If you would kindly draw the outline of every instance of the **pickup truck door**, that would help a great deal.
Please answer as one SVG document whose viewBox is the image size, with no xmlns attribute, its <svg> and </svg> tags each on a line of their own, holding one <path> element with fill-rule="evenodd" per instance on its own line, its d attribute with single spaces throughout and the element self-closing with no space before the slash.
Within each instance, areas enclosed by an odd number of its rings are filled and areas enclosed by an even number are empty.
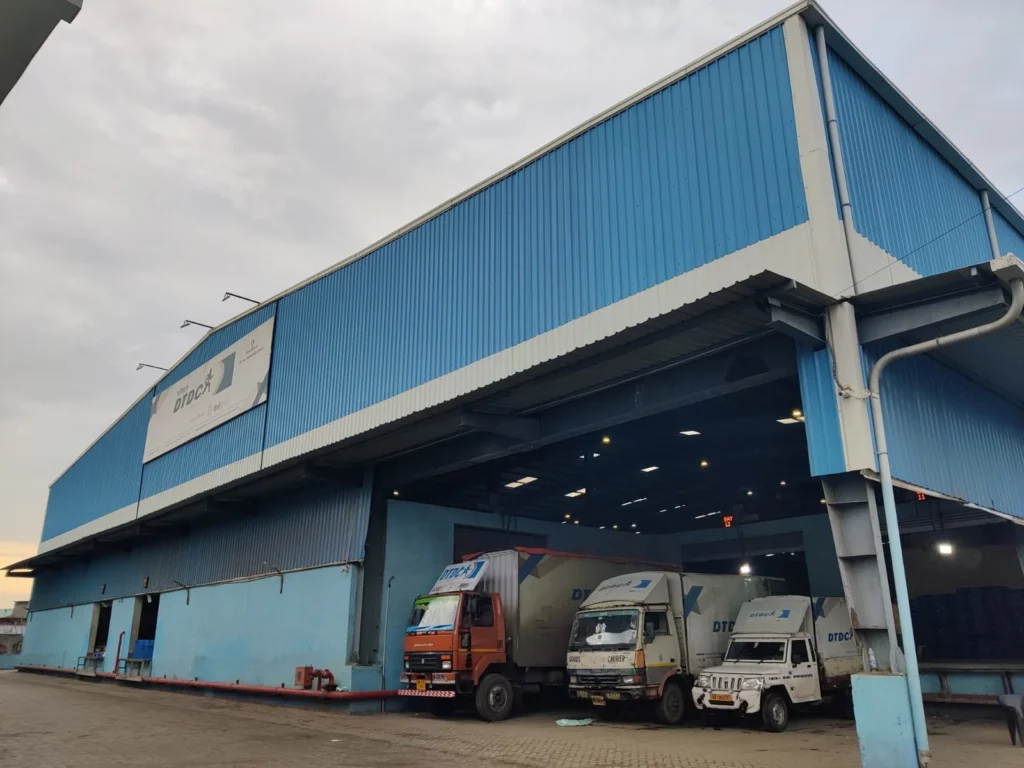
<svg viewBox="0 0 1024 768">
<path fill-rule="evenodd" d="M 789 656 L 792 676 L 789 681 L 790 697 L 794 703 L 807 702 L 820 700 L 821 696 L 818 667 L 809 643 L 806 639 L 795 639 L 790 641 L 790 652 Z"/>
</svg>

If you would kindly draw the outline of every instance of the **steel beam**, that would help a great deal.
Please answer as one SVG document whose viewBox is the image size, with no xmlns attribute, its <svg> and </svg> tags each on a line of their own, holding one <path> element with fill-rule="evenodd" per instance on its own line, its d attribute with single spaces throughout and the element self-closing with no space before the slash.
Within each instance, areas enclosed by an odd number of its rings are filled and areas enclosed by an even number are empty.
<svg viewBox="0 0 1024 768">
<path fill-rule="evenodd" d="M 395 487 L 414 481 L 450 472 L 513 454 L 529 452 L 546 445 L 695 403 L 722 396 L 796 375 L 795 354 L 792 342 L 784 337 L 772 337 L 684 365 L 670 367 L 641 378 L 605 388 L 556 405 L 530 415 L 538 424 L 536 436 L 529 440 L 478 432 L 446 440 L 396 458 L 380 466 L 380 477 L 384 487 Z"/>
<path fill-rule="evenodd" d="M 993 313 L 993 317 L 1004 311 L 1007 306 L 1002 287 L 995 285 L 965 293 L 949 296 L 860 317 L 858 321 L 858 335 L 862 344 L 889 338 L 910 332 L 931 328 L 954 321 L 975 320 L 987 313 Z"/>
<path fill-rule="evenodd" d="M 494 435 L 515 438 L 521 440 L 535 440 L 541 436 L 540 424 L 539 420 L 534 418 L 503 415 L 467 411 L 460 414 L 460 426 L 469 428 Z"/>
<path fill-rule="evenodd" d="M 770 327 L 800 342 L 808 345 L 815 349 L 822 349 L 826 344 L 821 318 L 787 306 L 776 298 L 768 298 L 767 303 L 767 310 L 770 317 Z"/>
</svg>

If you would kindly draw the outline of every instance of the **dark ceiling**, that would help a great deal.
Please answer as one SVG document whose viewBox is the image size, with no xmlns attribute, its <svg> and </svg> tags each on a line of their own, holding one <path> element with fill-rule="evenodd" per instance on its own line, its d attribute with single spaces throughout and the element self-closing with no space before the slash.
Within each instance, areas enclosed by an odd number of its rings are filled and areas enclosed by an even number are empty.
<svg viewBox="0 0 1024 768">
<path fill-rule="evenodd" d="M 797 379 L 791 378 L 598 432 L 396 489 L 401 499 L 595 527 L 602 526 L 653 533 L 723 526 L 723 517 L 733 515 L 734 524 L 823 512 L 820 483 L 810 477 L 803 423 L 783 424 L 777 422 L 801 407 Z M 525 477 L 537 479 L 512 489 L 506 485 Z M 587 492 L 574 498 L 565 495 L 582 489 Z M 698 431 L 700 435 L 684 436 L 683 430 Z"/>
</svg>

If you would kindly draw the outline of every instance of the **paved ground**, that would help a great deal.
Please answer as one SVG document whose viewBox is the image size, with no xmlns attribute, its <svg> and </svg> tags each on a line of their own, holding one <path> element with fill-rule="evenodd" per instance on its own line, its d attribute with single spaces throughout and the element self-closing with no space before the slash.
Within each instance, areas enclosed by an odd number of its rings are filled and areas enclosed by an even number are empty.
<svg viewBox="0 0 1024 768">
<path fill-rule="evenodd" d="M 423 766 L 507 768 L 511 766 L 699 768 L 854 768 L 859 765 L 852 723 L 814 718 L 797 720 L 785 734 L 770 734 L 733 727 L 703 730 L 698 727 L 661 728 L 638 722 L 571 728 L 555 727 L 552 713 L 534 714 L 494 726 L 466 717 L 438 719 L 425 715 L 360 715 L 268 705 L 11 672 L 0 672 L 0 766 L 32 768 L 145 766 L 155 768 L 195 766 L 296 766 L 388 767 Z M 962 722 L 939 718 L 931 724 L 936 768 L 964 765 L 1019 768 L 1024 760 L 1024 750 L 1012 748 L 1002 722 Z"/>
</svg>

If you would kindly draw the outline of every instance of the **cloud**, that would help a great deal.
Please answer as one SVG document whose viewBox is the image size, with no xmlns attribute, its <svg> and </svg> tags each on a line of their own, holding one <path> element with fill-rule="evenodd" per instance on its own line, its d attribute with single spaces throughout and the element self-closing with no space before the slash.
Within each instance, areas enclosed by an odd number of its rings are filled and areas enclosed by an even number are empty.
<svg viewBox="0 0 1024 768">
<path fill-rule="evenodd" d="M 343 258 L 782 8 L 786 0 L 638 1 L 383 0 L 220 3 L 198 0 L 154 4 L 143 0 L 89 0 L 73 25 L 60 25 L 0 110 L 0 468 L 0 540 L 37 540 L 49 483 L 152 382 L 152 372 L 135 373 L 137 361 L 168 365 L 192 345 L 198 331 L 178 329 L 184 316 L 215 324 L 242 307 L 219 303 L 224 289 L 263 298 Z M 983 14 L 959 3 L 828 3 L 846 32 L 998 183 L 1009 189 L 1024 184 L 1024 158 L 1016 135 L 1022 55 L 1013 36 L 1024 20 L 1020 2 L 990 3 Z"/>
</svg>

